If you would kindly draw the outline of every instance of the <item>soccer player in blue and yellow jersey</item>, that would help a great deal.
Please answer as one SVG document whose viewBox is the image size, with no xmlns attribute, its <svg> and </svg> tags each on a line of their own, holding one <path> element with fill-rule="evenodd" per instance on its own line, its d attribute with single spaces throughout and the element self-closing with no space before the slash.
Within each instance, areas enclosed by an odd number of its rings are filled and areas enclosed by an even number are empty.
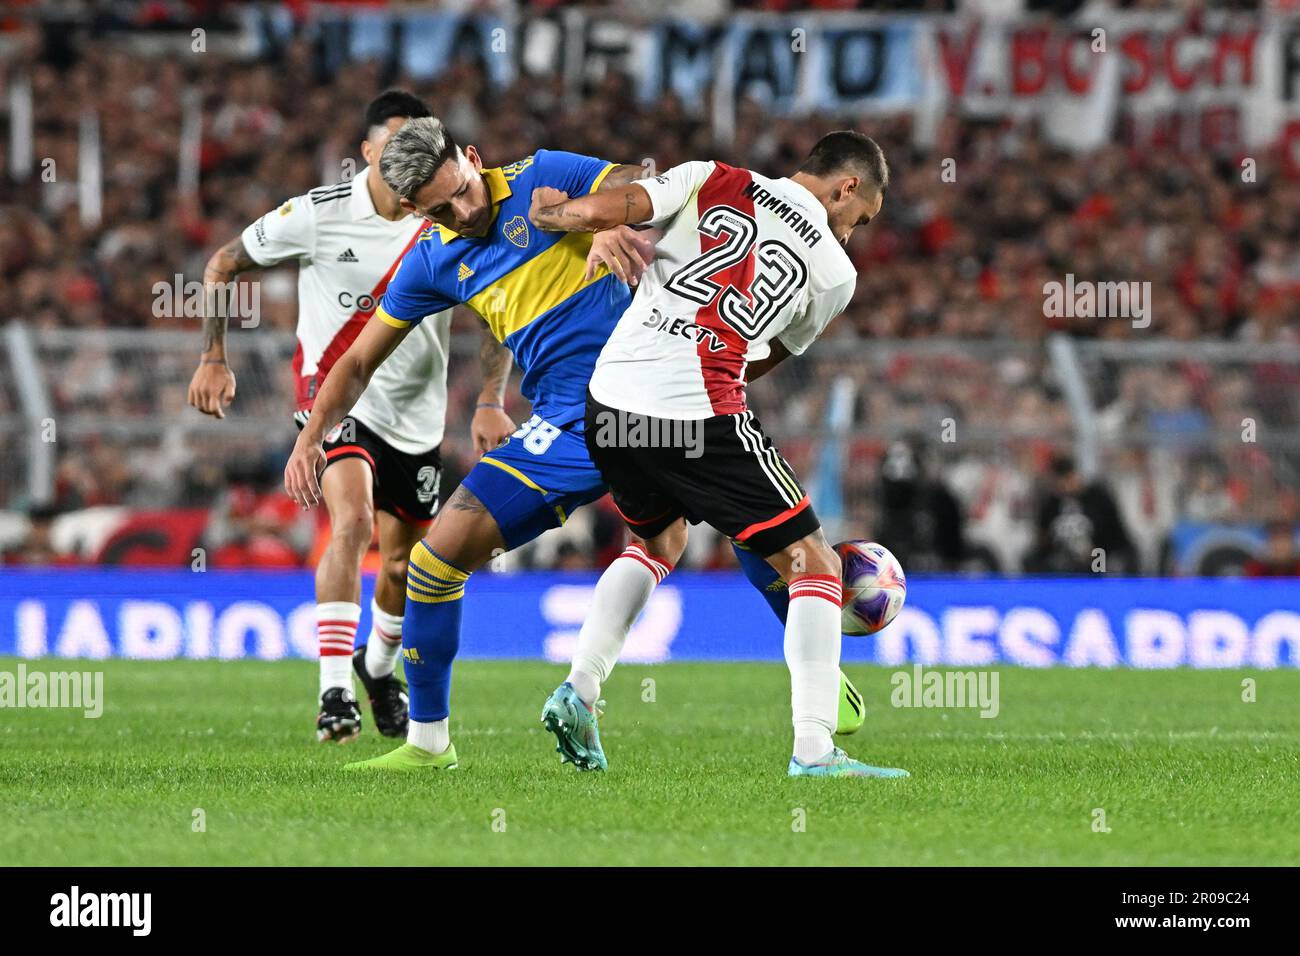
<svg viewBox="0 0 1300 956">
<path fill-rule="evenodd" d="M 304 507 L 318 502 L 323 436 L 344 416 L 373 373 L 422 318 L 458 304 L 467 304 L 508 348 L 523 371 L 521 393 L 532 402 L 532 416 L 503 444 L 484 455 L 449 499 L 427 535 L 411 552 L 402 650 L 411 694 L 408 744 L 384 756 L 352 766 L 395 770 L 454 767 L 458 759 L 447 729 L 452 663 L 459 645 L 461 602 L 468 577 L 497 553 L 512 549 L 563 523 L 573 510 L 602 496 L 607 487 L 588 456 L 584 439 L 585 392 L 599 353 L 630 300 L 629 284 L 643 269 L 650 250 L 626 226 L 592 235 L 541 232 L 527 218 L 534 188 L 549 187 L 576 196 L 628 183 L 644 175 L 641 166 L 616 164 L 570 153 L 544 150 L 504 167 L 485 169 L 474 146 L 460 147 L 437 118 L 413 119 L 392 136 L 380 160 L 380 172 L 405 207 L 431 223 L 397 269 L 374 316 L 327 377 L 286 468 L 285 490 Z M 657 582 L 672 569 L 633 545 L 597 584 L 590 619 L 625 635 Z M 501 406 L 508 365 L 486 370 L 493 385 L 483 395 L 475 416 L 505 418 Z M 590 753 L 564 754 L 585 769 L 604 768 L 598 740 Z M 772 583 L 766 565 L 761 562 L 759 587 Z"/>
<path fill-rule="evenodd" d="M 522 392 L 533 404 L 533 415 L 508 442 L 485 456 L 447 502 L 426 539 L 416 547 L 404 629 L 404 653 L 412 703 L 411 745 L 388 756 L 387 765 L 450 766 L 456 759 L 447 731 L 451 663 L 459 644 L 460 602 L 467 577 L 495 553 L 518 546 L 563 522 L 572 510 L 605 494 L 604 482 L 588 458 L 582 434 L 586 386 L 600 350 L 631 297 L 624 278 L 634 278 L 641 262 L 629 230 L 607 234 L 594 242 L 587 236 L 561 237 L 537 231 L 526 219 L 533 188 L 544 184 L 577 195 L 641 177 L 641 166 L 621 166 L 582 156 L 544 150 L 503 168 L 484 169 L 474 146 L 459 147 L 439 121 L 425 118 L 394 133 L 379 168 L 406 208 L 431 222 L 393 276 L 375 315 L 325 380 L 286 471 L 286 489 L 303 505 L 320 501 L 321 439 L 346 412 L 374 371 L 425 315 L 418 303 L 466 304 L 484 319 L 493 337 L 507 345 L 523 370 Z M 475 416 L 499 428 L 508 363 L 495 365 Z"/>
</svg>

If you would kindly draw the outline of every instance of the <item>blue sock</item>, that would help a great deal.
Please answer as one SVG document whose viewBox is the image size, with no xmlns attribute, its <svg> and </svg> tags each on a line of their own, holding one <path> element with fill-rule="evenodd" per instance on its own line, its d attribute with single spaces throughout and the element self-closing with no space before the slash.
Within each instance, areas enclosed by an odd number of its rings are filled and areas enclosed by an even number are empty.
<svg viewBox="0 0 1300 956">
<path fill-rule="evenodd" d="M 756 553 L 733 540 L 732 544 L 733 550 L 745 575 L 767 602 L 784 626 L 786 619 L 789 602 L 788 583 L 782 580 L 776 570 L 763 558 Z"/>
<path fill-rule="evenodd" d="M 445 561 L 422 541 L 412 549 L 408 566 L 407 603 L 402 629 L 404 670 L 408 684 L 410 720 L 423 723 L 445 719 L 449 714 L 452 663 L 458 650 L 464 589 L 469 573 Z"/>
</svg>

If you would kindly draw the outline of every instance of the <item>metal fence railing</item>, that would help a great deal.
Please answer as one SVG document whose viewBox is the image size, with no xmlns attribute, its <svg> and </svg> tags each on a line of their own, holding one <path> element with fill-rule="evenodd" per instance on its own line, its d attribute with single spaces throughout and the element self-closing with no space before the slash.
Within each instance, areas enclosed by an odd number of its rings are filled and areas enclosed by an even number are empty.
<svg viewBox="0 0 1300 956">
<path fill-rule="evenodd" d="M 1096 342 L 1081 342 L 1075 351 L 1090 392 L 1091 415 L 1076 424 L 1080 435 L 1090 436 L 1099 450 L 1098 474 L 1115 496 L 1144 568 L 1155 570 L 1169 563 L 1168 547 L 1171 535 L 1188 526 L 1212 524 L 1253 525 L 1295 521 L 1300 475 L 1300 346 L 1286 343 L 1220 342 Z"/>
<path fill-rule="evenodd" d="M 1121 566 L 1134 572 L 1168 570 L 1171 538 L 1188 522 L 1253 525 L 1290 517 L 1300 479 L 1300 346 L 1171 342 L 898 340 L 878 341 L 831 337 L 750 388 L 752 406 L 810 491 L 831 533 L 888 540 L 911 569 L 1087 570 L 1059 563 L 1062 552 L 1086 559 L 1100 535 L 1074 512 L 1096 524 L 1094 487 L 1110 498 L 1127 539 Z M 0 439 L 7 451 L 0 469 L 0 510 L 16 511 L 49 499 L 65 504 L 204 505 L 227 480 L 276 483 L 294 433 L 291 418 L 293 336 L 269 329 L 232 332 L 230 349 L 238 383 L 237 402 L 225 421 L 206 418 L 185 404 L 198 342 L 189 332 L 138 330 L 27 330 L 0 336 Z M 457 334 L 453 349 L 445 457 L 460 460 L 453 472 L 473 464 L 467 438 L 477 384 L 476 335 Z"/>
</svg>

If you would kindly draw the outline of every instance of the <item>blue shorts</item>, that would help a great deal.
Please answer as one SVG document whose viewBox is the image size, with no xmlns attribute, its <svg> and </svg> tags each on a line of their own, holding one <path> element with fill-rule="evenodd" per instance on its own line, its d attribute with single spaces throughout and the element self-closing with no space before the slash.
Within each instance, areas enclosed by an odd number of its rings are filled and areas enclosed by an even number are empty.
<svg viewBox="0 0 1300 956">
<path fill-rule="evenodd" d="M 473 467 L 462 483 L 492 514 L 509 549 L 521 546 L 547 530 L 562 525 L 574 510 L 603 496 L 607 489 L 600 472 L 590 460 L 584 437 L 584 421 L 580 418 L 563 427 L 552 425 L 535 414 L 501 446 L 488 453 Z"/>
</svg>

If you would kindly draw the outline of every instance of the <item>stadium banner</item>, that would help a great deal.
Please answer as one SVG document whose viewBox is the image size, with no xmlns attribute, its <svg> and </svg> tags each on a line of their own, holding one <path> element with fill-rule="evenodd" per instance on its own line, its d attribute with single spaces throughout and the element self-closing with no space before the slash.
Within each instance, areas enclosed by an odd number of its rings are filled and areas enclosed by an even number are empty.
<svg viewBox="0 0 1300 956">
<path fill-rule="evenodd" d="M 894 622 L 873 638 L 844 637 L 843 656 L 847 662 L 894 664 L 1231 668 L 1300 667 L 1300 580 L 943 578 L 918 576 L 909 581 L 908 603 Z M 156 659 L 314 659 L 317 653 L 312 575 L 308 572 L 84 570 L 33 571 L 0 570 L 0 655 Z M 626 644 L 624 662 L 782 661 L 782 631 L 768 607 L 740 575 L 732 572 L 678 572 L 656 590 Z M 538 572 L 476 575 L 467 588 L 461 646 L 462 658 L 568 660 L 592 598 L 596 574 Z"/>
<path fill-rule="evenodd" d="M 1019 19 L 994 23 L 960 19 L 930 21 L 928 61 L 940 82 L 930 108 L 957 106 L 968 115 L 1037 117 L 1050 141 L 1067 148 L 1094 149 L 1110 141 L 1114 132 L 1131 145 L 1167 143 L 1189 149 L 1231 148 L 1270 142 L 1278 135 L 1293 67 L 1279 54 L 1296 28 L 1292 22 L 1213 12 L 1191 18 L 1177 11 L 1103 11 L 1066 20 Z"/>
<path fill-rule="evenodd" d="M 725 27 L 669 19 L 653 26 L 638 94 L 643 102 L 653 103 L 672 93 L 687 104 L 712 105 L 717 112 L 731 113 L 740 98 L 751 98 L 769 112 L 783 114 L 914 108 L 923 95 L 924 72 L 916 60 L 920 21 L 914 18 L 866 16 L 776 17 L 749 14 L 729 20 Z"/>
<path fill-rule="evenodd" d="M 1131 146 L 1166 143 L 1189 149 L 1245 149 L 1283 142 L 1290 161 L 1300 169 L 1300 18 L 1226 11 L 1087 10 L 1067 19 L 1026 16 L 987 18 L 856 12 L 744 13 L 713 22 L 663 17 L 638 21 L 608 10 L 575 8 L 536 14 L 394 8 L 347 11 L 319 7 L 300 21 L 275 8 L 250 5 L 243 12 L 243 48 L 253 55 L 272 56 L 298 34 L 310 37 L 322 68 L 333 73 L 348 61 L 375 60 L 416 81 L 438 77 L 466 59 L 480 64 L 494 87 L 504 90 L 519 79 L 560 79 L 564 90 L 600 85 L 611 73 L 627 77 L 647 104 L 674 94 L 687 108 L 716 114 L 720 139 L 732 134 L 740 101 L 750 97 L 767 112 L 786 115 L 912 112 L 919 141 L 930 142 L 948 111 L 991 117 L 1037 117 L 1048 140 L 1067 149 L 1093 149 L 1117 134 Z"/>
</svg>

